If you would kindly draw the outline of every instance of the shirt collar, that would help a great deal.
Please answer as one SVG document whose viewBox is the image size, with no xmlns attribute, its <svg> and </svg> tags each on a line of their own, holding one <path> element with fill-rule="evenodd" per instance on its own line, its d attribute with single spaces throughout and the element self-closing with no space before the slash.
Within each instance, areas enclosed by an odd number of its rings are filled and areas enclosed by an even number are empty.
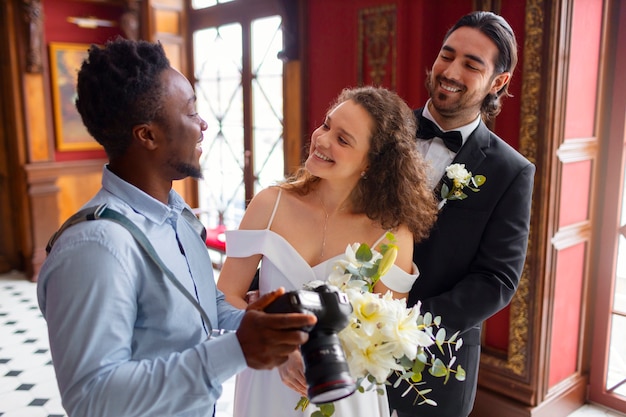
<svg viewBox="0 0 626 417">
<path fill-rule="evenodd" d="M 166 205 L 146 193 L 142 190 L 127 182 L 108 169 L 108 163 L 103 167 L 102 182 L 102 186 L 105 190 L 114 195 L 125 203 L 136 212 L 144 216 L 151 221 L 158 224 L 164 223 L 173 213 L 180 214 L 187 206 L 181 196 L 174 189 L 170 190 L 168 198 L 168 204 Z"/>
<path fill-rule="evenodd" d="M 480 122 L 480 113 L 475 120 L 465 125 L 451 130 L 460 132 L 462 136 L 463 143 L 464 145 L 469 137 L 478 126 Z M 446 132 L 436 121 L 430 112 L 428 106 L 432 99 L 429 99 L 423 109 L 423 116 L 428 119 L 432 121 L 438 128 L 445 132 Z"/>
</svg>

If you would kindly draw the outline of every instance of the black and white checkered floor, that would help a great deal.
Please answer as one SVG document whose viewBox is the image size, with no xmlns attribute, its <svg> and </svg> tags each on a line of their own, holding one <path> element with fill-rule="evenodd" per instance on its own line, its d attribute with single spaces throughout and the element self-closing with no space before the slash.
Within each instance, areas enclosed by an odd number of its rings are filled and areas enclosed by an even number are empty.
<svg viewBox="0 0 626 417">
<path fill-rule="evenodd" d="M 66 417 L 67 415 L 62 407 L 49 351 L 46 324 L 39 309 L 36 298 L 36 284 L 25 280 L 22 274 L 16 272 L 0 275 L 0 417 Z M 224 385 L 224 392 L 217 406 L 216 417 L 231 417 L 234 382 L 234 378 Z"/>
<path fill-rule="evenodd" d="M 36 284 L 25 280 L 22 274 L 16 272 L 0 275 L 0 417 L 67 417 L 61 405 L 48 345 L 46 324 L 39 310 L 36 299 Z M 234 389 L 234 377 L 224 385 L 224 392 L 217 405 L 216 417 L 232 417 L 232 401 Z M 567 417 L 618 417 L 619 415 L 591 405 L 586 405 Z"/>
</svg>

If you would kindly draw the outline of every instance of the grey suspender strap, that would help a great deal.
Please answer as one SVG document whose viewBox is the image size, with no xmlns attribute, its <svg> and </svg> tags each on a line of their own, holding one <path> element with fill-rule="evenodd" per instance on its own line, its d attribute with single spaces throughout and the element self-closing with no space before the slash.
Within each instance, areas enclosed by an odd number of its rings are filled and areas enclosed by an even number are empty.
<svg viewBox="0 0 626 417">
<path fill-rule="evenodd" d="M 208 334 L 212 335 L 212 327 L 210 319 L 202 307 L 198 302 L 180 282 L 166 265 L 162 261 L 145 235 L 139 228 L 126 217 L 118 212 L 108 208 L 106 204 L 89 207 L 81 210 L 69 218 L 61 227 L 50 239 L 46 248 L 46 252 L 49 253 L 53 245 L 60 235 L 68 228 L 77 223 L 88 220 L 92 220 L 105 219 L 113 221 L 125 227 L 153 261 L 162 271 L 169 280 L 194 306 L 199 312 L 206 325 L 208 326 Z"/>
</svg>

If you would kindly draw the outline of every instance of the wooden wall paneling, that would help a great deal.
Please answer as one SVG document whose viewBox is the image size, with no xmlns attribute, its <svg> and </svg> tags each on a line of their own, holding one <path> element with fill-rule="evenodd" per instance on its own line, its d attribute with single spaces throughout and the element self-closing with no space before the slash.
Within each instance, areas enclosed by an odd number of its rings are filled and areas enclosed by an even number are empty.
<svg viewBox="0 0 626 417">
<path fill-rule="evenodd" d="M 99 190 L 101 186 L 102 172 L 102 168 L 105 161 L 97 160 L 88 160 L 86 161 L 79 161 L 69 166 L 71 167 L 58 175 L 56 183 L 59 189 L 57 196 L 58 216 L 58 224 L 61 224 L 72 215 L 90 199 L 94 194 L 94 190 Z"/>
<path fill-rule="evenodd" d="M 285 174 L 288 175 L 296 171 L 301 165 L 308 154 L 306 147 L 308 136 L 304 129 L 305 120 L 304 115 L 306 105 L 303 75 L 303 68 L 306 68 L 305 56 L 304 52 L 306 43 L 305 35 L 307 22 L 305 12 L 305 0 L 281 0 L 283 11 L 283 43 L 284 47 L 281 57 L 284 63 L 283 68 L 283 89 L 284 93 L 283 114 L 283 137 Z"/>
<path fill-rule="evenodd" d="M 172 66 L 185 75 L 189 80 L 193 80 L 188 67 L 188 53 L 191 47 L 191 42 L 186 42 L 188 31 L 187 8 L 184 0 L 146 0 L 143 4 L 144 25 L 142 23 L 143 37 L 148 40 L 154 42 L 159 41 L 163 46 Z M 190 178 L 179 181 L 174 181 L 173 188 L 193 207 L 198 206 L 197 182 Z"/>
<path fill-rule="evenodd" d="M 30 164 L 26 166 L 26 175 L 29 186 L 28 191 L 28 195 L 31 205 L 30 217 L 32 236 L 32 253 L 31 251 L 27 272 L 30 279 L 36 281 L 41 266 L 46 257 L 45 247 L 50 237 L 58 228 L 59 210 L 57 202 L 57 196 L 59 189 L 56 183 L 56 176 L 54 172 L 50 170 L 50 165 L 46 163 L 39 164 Z"/>
<path fill-rule="evenodd" d="M 62 223 L 66 219 L 80 208 L 87 200 L 93 196 L 93 189 L 99 189 L 101 173 L 105 160 L 83 160 L 58 163 L 52 162 L 27 165 L 25 169 L 29 188 L 28 196 L 32 202 L 31 220 L 32 226 L 32 254 L 30 260 L 31 270 L 29 276 L 36 280 L 38 272 L 46 256 L 45 249 L 49 239 Z"/>
<path fill-rule="evenodd" d="M 304 143 L 307 142 L 302 132 L 303 122 L 302 118 L 303 110 L 302 77 L 302 66 L 300 60 L 290 60 L 284 64 L 284 104 L 283 109 L 284 115 L 283 132 L 285 167 L 285 174 L 294 173 L 303 162 L 303 153 Z"/>
<path fill-rule="evenodd" d="M 6 240 L 9 244 L 1 249 L 6 255 L 12 269 L 18 269 L 26 272 L 27 276 L 32 275 L 30 260 L 32 256 L 32 245 L 31 202 L 29 196 L 29 189 L 24 172 L 24 167 L 33 156 L 29 146 L 27 123 L 27 105 L 24 98 L 25 78 L 24 74 L 29 70 L 35 80 L 41 79 L 40 68 L 36 65 L 29 65 L 37 62 L 28 60 L 27 45 L 30 45 L 27 24 L 30 20 L 29 9 L 22 0 L 10 0 L 1 2 L 0 40 L 2 57 L 0 75 L 0 89 L 1 99 L 5 105 L 2 116 L 2 130 L 5 141 L 2 145 L 7 157 L 6 173 L 6 187 L 3 192 L 9 196 L 1 201 L 3 215 L 0 230 L 3 236 L 9 236 Z M 43 114 L 44 109 L 38 108 L 38 112 Z M 40 45 L 34 40 L 33 45 Z"/>
<path fill-rule="evenodd" d="M 14 165 L 17 160 L 16 144 L 13 138 L 17 137 L 15 122 L 15 112 L 12 106 L 6 105 L 13 102 L 12 98 L 15 91 L 11 82 L 15 72 L 14 67 L 15 47 L 13 30 L 14 26 L 12 22 L 13 6 L 10 2 L 1 2 L 0 7 L 0 56 L 6 57 L 0 61 L 0 235 L 4 238 L 0 239 L 0 273 L 19 268 L 20 262 L 18 253 L 19 241 L 18 232 L 19 228 L 14 219 L 15 212 L 13 198 L 14 190 L 16 183 L 14 177 L 18 169 Z"/>
<path fill-rule="evenodd" d="M 559 161 L 556 168 L 560 170 L 560 185 L 554 236 L 552 242 L 557 266 L 553 279 L 552 322 L 549 349 L 550 364 L 546 369 L 546 398 L 554 398 L 563 390 L 579 385 L 586 388 L 588 376 L 584 371 L 582 364 L 584 349 L 583 337 L 588 323 L 587 307 L 591 253 L 589 247 L 593 217 L 591 203 L 594 198 L 592 187 L 595 181 L 596 163 L 598 151 L 595 123 L 597 111 L 597 87 L 599 75 L 599 56 L 602 28 L 602 2 L 592 2 L 577 0 L 569 4 L 569 31 L 567 63 L 567 77 L 563 131 L 563 139 L 556 154 Z M 569 267 L 562 268 L 561 263 L 563 256 Z M 562 235 L 569 236 L 566 242 Z M 582 396 L 580 404 L 585 400 Z"/>
<path fill-rule="evenodd" d="M 550 346 L 555 325 L 554 304 L 558 251 L 551 244 L 551 239 L 558 231 L 558 221 L 560 212 L 562 173 L 557 154 L 563 140 L 565 131 L 569 68 L 570 37 L 572 21 L 572 2 L 529 0 L 526 4 L 526 25 L 522 61 L 522 83 L 520 139 L 520 151 L 537 165 L 533 198 L 529 250 L 520 286 L 511 304 L 510 342 L 507 358 L 503 359 L 495 355 L 483 354 L 479 379 L 479 391 L 473 417 L 546 416 L 565 415 L 584 402 L 585 380 L 578 373 L 549 388 L 548 378 L 550 367 Z M 583 143 L 560 151 L 570 156 L 583 154 L 583 159 L 589 159 L 594 150 Z M 566 242 L 574 236 L 586 243 L 589 237 L 589 229 L 584 227 L 573 233 L 560 234 L 557 242 Z M 578 333 L 580 326 L 575 330 L 576 368 L 578 363 L 580 339 Z M 587 262 L 579 259 L 582 263 L 580 274 L 587 275 Z M 585 286 L 581 283 L 579 299 L 584 299 Z M 574 307 L 567 314 L 578 314 L 578 310 Z"/>
<path fill-rule="evenodd" d="M 519 287 L 510 305 L 509 342 L 504 358 L 500 352 L 492 353 L 486 350 L 481 357 L 481 366 L 479 376 L 479 390 L 473 416 L 502 416 L 528 415 L 527 408 L 537 405 L 539 401 L 537 378 L 538 356 L 540 333 L 542 285 L 544 255 L 545 218 L 543 218 L 548 202 L 542 197 L 550 195 L 546 192 L 545 172 L 550 172 L 549 162 L 542 157 L 550 150 L 550 136 L 543 132 L 541 114 L 548 114 L 542 109 L 548 89 L 547 80 L 546 50 L 549 46 L 547 40 L 550 35 L 550 12 L 547 5 L 541 0 L 530 0 L 526 2 L 524 44 L 520 46 L 522 67 L 518 68 L 521 86 L 520 130 L 519 135 L 520 144 L 519 151 L 537 166 L 533 196 L 531 222 L 527 256 Z M 493 407 L 494 400 L 500 403 L 502 407 Z"/>
<path fill-rule="evenodd" d="M 12 221 L 11 202 L 11 195 L 10 191 L 11 183 L 11 170 L 9 169 L 8 136 L 5 128 L 0 128 L 0 235 L 4 237 L 0 241 L 0 273 L 8 272 L 13 269 L 13 266 L 18 264 L 16 257 L 16 251 L 13 249 L 15 245 L 15 228 Z M 4 126 L 6 121 L 4 117 L 5 112 L 4 107 L 4 100 L 0 97 L 0 125 Z M 4 68 L 0 68 L 0 80 L 3 76 L 3 72 Z M 3 50 L 0 46 L 0 55 Z M 0 18 L 0 25 L 3 23 Z"/>
<path fill-rule="evenodd" d="M 50 109 L 49 105 L 48 84 L 45 77 L 47 76 L 45 60 L 42 58 L 47 56 L 45 51 L 44 36 L 44 22 L 45 14 L 41 0 L 21 1 L 23 28 L 15 27 L 28 35 L 20 40 L 20 56 L 24 63 L 21 67 L 23 72 L 21 81 L 23 94 L 25 118 L 24 118 L 28 160 L 31 163 L 51 160 L 53 151 L 52 143 Z"/>
<path fill-rule="evenodd" d="M 593 281 L 590 304 L 594 309 L 588 313 L 594 318 L 587 331 L 587 355 L 590 372 L 589 400 L 626 413 L 625 397 L 610 391 L 607 385 L 608 371 L 605 366 L 608 362 L 611 345 L 610 334 L 613 321 L 608 319 L 613 312 L 617 285 L 615 278 L 618 270 L 618 241 L 622 239 L 618 232 L 623 224 L 620 211 L 625 209 L 622 205 L 624 189 L 624 178 L 626 131 L 626 95 L 615 93 L 626 91 L 626 12 L 626 3 L 621 0 L 605 1 L 604 22 L 604 46 L 599 97 L 598 122 L 598 133 L 600 154 L 598 158 L 603 164 L 599 167 L 595 185 L 599 196 L 594 206 L 597 212 L 592 245 L 595 249 L 593 272 Z M 623 334 L 612 334 L 614 340 L 623 340 Z"/>
</svg>

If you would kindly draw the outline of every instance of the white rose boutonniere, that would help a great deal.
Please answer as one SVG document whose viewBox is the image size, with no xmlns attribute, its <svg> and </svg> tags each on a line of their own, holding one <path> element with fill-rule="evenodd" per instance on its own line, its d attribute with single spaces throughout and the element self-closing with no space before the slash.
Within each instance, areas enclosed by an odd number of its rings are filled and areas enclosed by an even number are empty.
<svg viewBox="0 0 626 417">
<path fill-rule="evenodd" d="M 464 189 L 468 189 L 474 192 L 478 192 L 480 186 L 486 182 L 486 177 L 482 175 L 472 175 L 472 173 L 466 169 L 464 164 L 456 164 L 452 164 L 446 167 L 446 176 L 454 182 L 451 189 L 444 183 L 441 188 L 441 195 L 442 199 L 439 205 L 439 209 L 443 208 L 448 200 L 461 200 L 467 198 L 467 194 L 465 194 Z"/>
</svg>

